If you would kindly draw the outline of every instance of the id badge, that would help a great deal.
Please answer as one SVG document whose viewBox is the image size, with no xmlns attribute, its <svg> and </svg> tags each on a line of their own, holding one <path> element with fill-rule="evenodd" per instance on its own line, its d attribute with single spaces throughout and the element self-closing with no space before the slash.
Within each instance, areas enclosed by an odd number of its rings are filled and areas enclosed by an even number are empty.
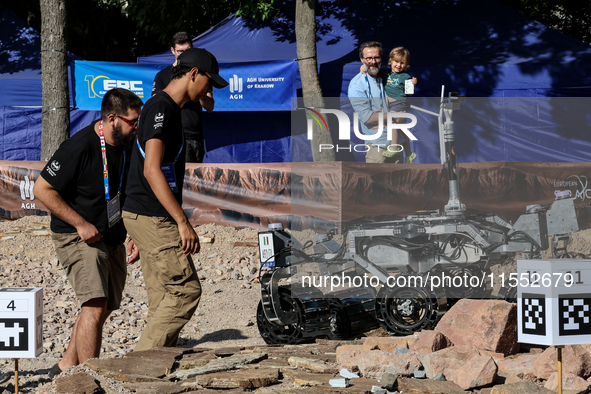
<svg viewBox="0 0 591 394">
<path fill-rule="evenodd" d="M 167 164 L 162 164 L 161 169 L 173 193 L 177 193 L 178 191 L 175 173 L 174 168 L 174 163 L 165 163 Z"/>
<path fill-rule="evenodd" d="M 108 222 L 109 228 L 116 224 L 121 218 L 120 197 L 119 192 L 115 197 L 107 202 Z"/>
</svg>

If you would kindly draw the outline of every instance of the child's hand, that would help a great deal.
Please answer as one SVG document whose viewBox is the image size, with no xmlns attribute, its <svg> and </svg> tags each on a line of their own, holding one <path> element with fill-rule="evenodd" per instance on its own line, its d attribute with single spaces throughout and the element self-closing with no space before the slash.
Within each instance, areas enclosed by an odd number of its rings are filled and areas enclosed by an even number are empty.
<svg viewBox="0 0 591 394">
<path fill-rule="evenodd" d="M 366 71 L 364 65 L 362 64 L 360 68 L 360 73 L 365 74 L 366 74 Z"/>
<path fill-rule="evenodd" d="M 417 83 L 417 78 L 415 77 L 413 77 L 412 80 L 413 85 L 416 85 Z"/>
</svg>

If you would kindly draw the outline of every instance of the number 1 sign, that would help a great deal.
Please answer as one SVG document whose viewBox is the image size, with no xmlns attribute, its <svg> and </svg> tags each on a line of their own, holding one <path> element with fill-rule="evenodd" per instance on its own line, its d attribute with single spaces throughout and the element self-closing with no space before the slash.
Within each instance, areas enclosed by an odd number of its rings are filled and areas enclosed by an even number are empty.
<svg viewBox="0 0 591 394">
<path fill-rule="evenodd" d="M 519 281 L 518 292 L 518 342 L 548 345 L 562 345 L 591 343 L 591 260 L 569 259 L 560 259 L 556 260 L 518 260 L 517 267 Z"/>
<path fill-rule="evenodd" d="M 43 293 L 42 288 L 5 288 L 0 287 L 0 358 L 34 358 L 42 352 L 43 301 Z"/>
</svg>

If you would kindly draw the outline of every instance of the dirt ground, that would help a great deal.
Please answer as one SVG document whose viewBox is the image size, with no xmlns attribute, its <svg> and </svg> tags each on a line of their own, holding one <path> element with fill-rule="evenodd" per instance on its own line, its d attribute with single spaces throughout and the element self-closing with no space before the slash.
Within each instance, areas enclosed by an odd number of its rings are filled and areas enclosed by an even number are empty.
<svg viewBox="0 0 591 394">
<path fill-rule="evenodd" d="M 260 345 L 264 344 L 256 326 L 256 308 L 260 299 L 259 286 L 256 279 L 259 262 L 257 242 L 257 230 L 245 228 L 241 229 L 204 224 L 196 229 L 202 238 L 213 242 L 203 243 L 200 253 L 193 256 L 203 288 L 203 294 L 197 313 L 181 332 L 178 347 L 212 347 Z M 64 351 L 79 308 L 79 304 L 58 263 L 48 229 L 49 217 L 30 216 L 14 221 L 0 221 L 0 287 L 43 287 L 44 297 L 43 353 L 35 359 L 19 359 L 21 392 L 38 393 L 49 393 L 54 388 L 46 374 L 49 368 L 60 359 Z M 145 288 L 139 262 L 128 265 L 128 275 L 121 309 L 114 312 L 105 325 L 101 357 L 121 357 L 133 349 L 144 326 L 148 308 Z M 586 257 L 591 256 L 591 229 L 573 234 L 573 242 L 568 249 Z M 14 359 L 0 359 L 0 383 L 4 372 L 9 375 L 9 380 L 0 384 L 0 390 L 14 391 Z M 110 381 L 109 392 L 118 393 L 127 393 L 116 381 Z M 303 241 L 313 238 L 313 233 L 304 232 L 297 236 Z M 84 367 L 78 367 L 67 372 L 73 373 Z M 514 265 L 514 259 L 508 262 Z"/>
</svg>

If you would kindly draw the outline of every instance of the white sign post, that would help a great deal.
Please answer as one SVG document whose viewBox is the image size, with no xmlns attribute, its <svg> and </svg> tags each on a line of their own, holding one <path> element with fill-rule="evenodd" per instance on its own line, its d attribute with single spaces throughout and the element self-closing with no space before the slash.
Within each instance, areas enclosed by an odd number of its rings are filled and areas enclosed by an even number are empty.
<svg viewBox="0 0 591 394">
<path fill-rule="evenodd" d="M 18 393 L 18 358 L 36 358 L 42 351 L 43 303 L 43 288 L 14 288 L 0 287 L 0 358 L 15 358 L 15 393 Z"/>
<path fill-rule="evenodd" d="M 518 260 L 517 264 L 518 298 L 517 306 L 518 320 L 518 342 L 553 346 L 557 346 L 558 364 L 559 392 L 562 392 L 562 373 L 561 369 L 562 349 L 563 345 L 586 344 L 591 343 L 591 260 L 573 259 L 559 259 L 555 260 Z"/>
</svg>

